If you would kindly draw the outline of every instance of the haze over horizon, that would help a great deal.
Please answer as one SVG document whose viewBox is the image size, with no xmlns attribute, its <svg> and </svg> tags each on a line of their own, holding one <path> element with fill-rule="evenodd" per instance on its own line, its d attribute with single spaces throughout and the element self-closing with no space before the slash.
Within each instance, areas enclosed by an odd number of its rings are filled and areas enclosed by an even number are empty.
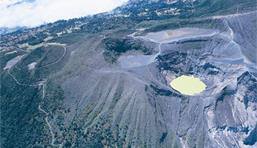
<svg viewBox="0 0 257 148">
<path fill-rule="evenodd" d="M 7 26 L 25 25 L 34 26 L 44 23 L 38 27 L 30 27 L 0 28 L 0 83 L 1 89 L 0 114 L 0 148 L 119 148 L 257 148 L 257 15 L 257 0 L 251 0 L 77 0 L 0 0 L 0 24 Z M 109 11 L 103 14 L 90 15 L 104 11 Z M 76 17 L 67 21 L 62 20 Z M 48 24 L 43 22 L 54 22 Z"/>
<path fill-rule="evenodd" d="M 89 0 L 73 0 L 72 2 L 67 0 L 0 0 L 0 27 L 6 27 L 10 28 L 27 26 L 25 27 L 35 27 L 47 23 L 56 22 L 54 21 L 65 19 L 69 19 L 86 16 L 109 11 L 127 2 L 127 0 L 104 0 L 106 1 L 98 0 L 93 1 Z"/>
</svg>

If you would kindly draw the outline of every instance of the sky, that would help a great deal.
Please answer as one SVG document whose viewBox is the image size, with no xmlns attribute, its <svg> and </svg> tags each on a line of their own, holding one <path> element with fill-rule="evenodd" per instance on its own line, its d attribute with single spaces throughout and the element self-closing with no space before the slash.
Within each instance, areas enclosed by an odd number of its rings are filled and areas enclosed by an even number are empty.
<svg viewBox="0 0 257 148">
<path fill-rule="evenodd" d="M 25 26 L 28 27 L 35 27 L 45 23 L 48 23 L 63 19 L 67 19 L 80 17 L 99 13 L 109 11 L 123 4 L 129 0 L 0 0 L 0 27 L 7 27 L 11 28 L 20 26 L 21 27 Z"/>
</svg>

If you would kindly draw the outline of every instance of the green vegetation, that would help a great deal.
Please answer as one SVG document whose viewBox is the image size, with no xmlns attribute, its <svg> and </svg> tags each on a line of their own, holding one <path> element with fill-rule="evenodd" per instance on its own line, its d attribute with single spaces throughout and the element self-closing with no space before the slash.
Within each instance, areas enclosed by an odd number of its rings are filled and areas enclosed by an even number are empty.
<svg viewBox="0 0 257 148">
<path fill-rule="evenodd" d="M 150 53 L 149 49 L 148 49 L 142 44 L 138 41 L 133 40 L 129 39 L 122 39 L 112 38 L 108 38 L 103 41 L 106 49 L 104 53 L 104 56 L 107 61 L 112 63 L 115 62 L 116 62 L 117 58 L 123 53 L 133 50 L 137 51 L 141 51 L 145 54 L 149 54 Z"/>
<path fill-rule="evenodd" d="M 45 130 L 45 125 L 42 113 L 39 112 L 38 107 L 39 103 L 41 100 L 41 93 L 37 87 L 22 86 L 18 85 L 10 76 L 6 74 L 1 75 L 1 118 L 0 122 L 1 126 L 1 147 L 7 148 L 20 147 L 33 147 L 38 142 L 46 142 L 49 140 L 44 135 L 49 131 Z"/>
<path fill-rule="evenodd" d="M 4 36 L 1 36 L 0 47 L 7 47 L 18 52 L 7 56 L 0 52 L 2 69 L 9 60 L 21 54 L 27 55 L 9 71 L 1 71 L 1 97 L 0 101 L 1 113 L 0 124 L 1 128 L 0 147 L 6 148 L 33 147 L 50 147 L 52 136 L 46 121 L 46 116 L 53 128 L 55 144 L 63 143 L 65 147 L 122 147 L 127 146 L 132 147 L 139 143 L 146 147 L 158 142 L 164 144 L 168 141 L 174 140 L 173 147 L 181 147 L 178 135 L 183 138 L 184 127 L 187 131 L 185 137 L 189 134 L 188 145 L 197 142 L 200 146 L 204 144 L 205 132 L 202 124 L 203 118 L 199 116 L 194 121 L 199 127 L 189 129 L 183 121 L 191 120 L 191 111 L 187 108 L 195 108 L 191 104 L 191 100 L 177 92 L 151 81 L 150 76 L 157 79 L 162 78 L 160 71 L 176 76 L 183 75 L 195 75 L 199 74 L 215 76 L 223 75 L 221 69 L 215 65 L 203 62 L 211 53 L 206 52 L 209 44 L 214 47 L 219 40 L 215 37 L 211 39 L 203 39 L 178 42 L 174 45 L 163 45 L 163 51 L 157 58 L 157 69 L 152 69 L 152 65 L 148 67 L 149 75 L 140 76 L 141 72 L 135 73 L 128 71 L 128 76 L 122 84 L 118 86 L 116 90 L 102 91 L 106 85 L 96 86 L 94 90 L 87 89 L 87 81 L 79 81 L 83 79 L 91 79 L 91 72 L 98 77 L 93 77 L 93 81 L 104 75 L 112 75 L 112 73 L 105 74 L 105 68 L 109 68 L 105 61 L 102 61 L 102 51 L 106 62 L 115 63 L 122 54 L 131 51 L 141 52 L 146 55 L 151 54 L 152 48 L 158 47 L 152 43 L 145 44 L 126 36 L 140 28 L 146 28 L 145 33 L 185 27 L 216 28 L 222 32 L 226 29 L 223 20 L 210 19 L 209 17 L 215 15 L 223 15 L 238 11 L 243 12 L 256 6 L 256 0 L 200 0 L 195 3 L 184 3 L 180 0 L 175 4 L 168 4 L 163 1 L 158 3 L 151 3 L 147 0 L 141 0 L 140 4 L 127 7 L 122 11 L 126 17 L 109 14 L 103 14 L 65 21 L 60 21 Z M 68 48 L 67 53 L 58 63 L 52 65 L 63 53 L 62 47 L 54 46 L 42 47 L 25 52 L 18 49 L 18 44 L 28 43 L 30 45 L 40 44 L 46 37 L 53 37 L 49 42 L 66 43 Z M 251 102 L 256 102 L 256 81 L 250 79 L 250 73 L 239 82 L 236 92 L 241 90 L 239 85 L 246 86 L 243 100 L 247 109 Z M 167 127 L 168 131 L 161 130 L 170 118 L 166 118 L 168 110 L 179 124 L 173 135 Z M 114 118 L 120 111 L 113 109 L 126 107 L 126 111 L 117 116 L 125 116 L 131 110 L 138 110 L 136 114 L 131 114 L 128 120 L 135 119 L 135 123 L 125 120 L 121 123 L 123 117 Z M 154 10 L 167 10 L 174 7 L 179 9 L 179 15 L 157 15 Z M 182 82 L 182 91 L 172 84 L 173 88 L 188 96 L 196 92 L 183 93 L 184 86 L 194 82 L 185 78 Z M 244 142 L 251 144 L 256 141 L 256 128 Z M 68 84 L 72 81 L 70 89 L 66 88 L 64 92 L 72 96 L 66 100 L 62 86 L 64 80 Z M 140 80 L 146 82 L 145 91 L 140 89 L 134 76 Z M 155 118 L 156 125 L 151 124 L 154 120 L 143 120 L 146 114 L 148 117 L 153 110 Z M 107 77 L 118 81 L 105 81 L 114 86 L 124 78 Z M 127 108 L 130 104 L 123 102 L 126 96 L 131 98 L 133 105 Z M 34 69 L 28 71 L 28 64 L 33 62 L 37 63 Z M 65 68 L 65 72 L 61 71 L 58 76 L 54 75 L 62 69 L 68 60 L 69 64 Z M 75 99 L 68 108 L 62 103 L 70 103 L 68 99 Z M 162 105 L 168 101 L 171 106 L 166 110 Z M 160 133 L 151 132 L 156 126 L 160 127 Z M 154 134 L 140 137 L 147 130 Z M 198 81 L 194 86 L 201 84 L 201 92 L 206 86 Z M 137 130 L 142 124 L 146 124 L 144 130 Z M 147 10 L 148 14 L 144 16 L 137 15 Z M 44 90 L 42 86 L 42 80 L 47 80 Z M 193 136 L 195 128 L 201 134 Z M 205 105 L 199 104 L 197 109 L 201 109 Z M 194 110 L 192 115 L 198 114 L 198 110 Z M 84 102 L 85 106 L 75 106 Z M 70 52 L 75 54 L 68 59 Z M 164 78 L 159 81 L 164 85 Z M 130 88 L 137 89 L 130 93 Z M 74 26 L 77 30 L 70 32 Z M 107 97 L 108 101 L 100 100 Z M 43 90 L 46 96 L 43 99 Z M 135 82 L 135 86 L 129 85 Z M 17 80 L 12 78 L 11 73 Z M 109 93 L 106 97 L 104 92 Z M 38 105 L 42 107 L 41 112 Z M 157 142 L 151 139 L 156 138 Z M 82 89 L 77 92 L 77 88 Z M 164 50 L 169 48 L 173 50 Z"/>
<path fill-rule="evenodd" d="M 63 62 L 60 62 L 54 65 L 42 68 L 39 67 L 41 62 L 43 64 L 51 62 L 59 56 L 62 55 L 63 51 L 61 48 L 52 48 L 49 47 L 45 48 L 38 48 L 34 50 L 29 54 L 23 58 L 21 62 L 17 63 L 10 71 L 3 71 L 1 74 L 1 98 L 0 102 L 1 108 L 1 119 L 5 120 L 0 120 L 1 130 L 1 147 L 9 148 L 16 147 L 44 147 L 45 144 L 49 145 L 51 138 L 47 124 L 46 126 L 45 118 L 46 114 L 42 113 L 38 108 L 40 104 L 44 102 L 47 104 L 42 104 L 42 108 L 43 108 L 60 116 L 59 113 L 62 108 L 60 108 L 63 97 L 63 92 L 61 88 L 57 85 L 52 82 L 47 85 L 46 94 L 45 100 L 42 102 L 43 98 L 42 97 L 43 89 L 37 84 L 41 81 L 49 77 L 49 75 L 54 73 L 60 69 Z M 33 70 L 31 71 L 28 70 L 28 64 L 35 61 L 40 64 Z M 11 54 L 3 58 L 6 64 L 8 58 L 9 59 L 16 54 Z M 55 122 L 61 123 L 61 118 L 57 118 Z"/>
</svg>

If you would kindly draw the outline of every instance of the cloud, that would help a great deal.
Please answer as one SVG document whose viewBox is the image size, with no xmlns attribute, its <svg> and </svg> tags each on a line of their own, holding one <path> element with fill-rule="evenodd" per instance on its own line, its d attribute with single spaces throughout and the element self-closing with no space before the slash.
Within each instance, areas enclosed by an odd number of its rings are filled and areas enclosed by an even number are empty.
<svg viewBox="0 0 257 148">
<path fill-rule="evenodd" d="M 0 0 L 0 27 L 14 27 L 21 26 L 34 27 L 42 24 L 56 21 L 62 19 L 67 19 L 89 15 L 109 11 L 123 4 L 128 0 L 69 0 Z"/>
</svg>

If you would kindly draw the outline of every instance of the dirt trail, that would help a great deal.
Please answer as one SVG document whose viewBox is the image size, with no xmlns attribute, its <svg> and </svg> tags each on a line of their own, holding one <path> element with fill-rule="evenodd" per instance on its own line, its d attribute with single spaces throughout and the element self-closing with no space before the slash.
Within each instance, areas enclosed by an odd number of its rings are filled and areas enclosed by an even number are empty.
<svg viewBox="0 0 257 148">
<path fill-rule="evenodd" d="M 22 86 L 36 87 L 41 88 L 42 86 L 42 99 L 40 103 L 39 102 L 38 110 L 44 114 L 45 114 L 46 117 L 44 119 L 47 125 L 51 135 L 51 146 L 56 147 L 62 147 L 63 144 L 55 144 L 56 140 L 54 132 L 52 127 L 49 121 L 49 113 L 41 107 L 41 105 L 43 102 L 45 98 L 46 86 L 47 79 L 46 79 L 42 81 L 36 82 L 33 84 L 28 84 L 22 83 L 12 74 L 10 70 L 13 68 L 9 68 L 7 72 L 10 77 L 14 80 L 17 85 Z M 43 67 L 45 67 L 56 64 L 61 61 L 66 54 L 67 53 L 67 49 L 66 49 L 65 45 L 57 43 L 48 43 L 48 45 L 55 46 L 59 46 L 63 48 L 64 49 L 64 53 L 54 62 L 46 65 Z M 15 65 L 12 67 L 15 68 Z"/>
</svg>

